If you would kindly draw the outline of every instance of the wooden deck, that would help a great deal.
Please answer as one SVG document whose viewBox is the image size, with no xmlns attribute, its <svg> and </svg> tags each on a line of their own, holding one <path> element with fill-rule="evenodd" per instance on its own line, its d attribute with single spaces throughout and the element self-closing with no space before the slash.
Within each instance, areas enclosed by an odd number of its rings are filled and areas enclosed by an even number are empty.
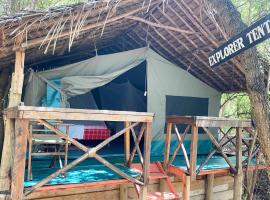
<svg viewBox="0 0 270 200">
<path fill-rule="evenodd" d="M 24 199 L 57 200 L 97 199 L 114 200 L 138 199 L 137 191 L 134 186 L 130 181 L 123 179 L 111 180 L 88 183 L 61 185 L 44 186 L 34 191 Z M 150 194 L 147 199 L 163 200 L 168 199 L 175 199 L 174 193 L 179 197 L 176 198 L 184 199 L 184 196 L 189 195 L 189 199 L 205 199 L 205 192 L 206 194 L 205 186 L 206 176 L 204 175 L 199 176 L 198 179 L 191 182 L 191 188 L 189 194 L 185 194 L 185 187 L 186 183 L 182 176 L 168 176 L 160 171 L 157 167 L 156 163 L 151 163 L 149 167 L 149 178 L 148 191 Z M 226 195 L 221 200 L 228 200 L 232 198 L 233 178 L 229 175 L 220 175 L 215 177 L 214 187 L 214 198 L 221 194 Z M 164 183 L 166 178 L 170 178 L 171 185 L 174 189 L 175 193 L 170 192 L 169 184 Z M 141 164 L 132 164 L 132 168 L 142 172 Z"/>
<path fill-rule="evenodd" d="M 5 111 L 5 115 L 11 123 L 10 132 L 15 135 L 15 146 L 13 150 L 14 162 L 12 170 L 11 189 L 10 195 L 12 199 L 18 200 L 25 199 L 85 199 L 88 195 L 95 199 L 108 194 L 108 198 L 103 199 L 138 199 L 160 199 L 179 199 L 180 197 L 184 200 L 192 199 L 193 184 L 197 184 L 203 180 L 207 182 L 207 187 L 203 194 L 206 195 L 208 200 L 213 200 L 215 180 L 224 179 L 231 185 L 232 179 L 227 176 L 234 174 L 234 178 L 233 185 L 234 189 L 233 198 L 239 200 L 241 193 L 241 187 L 243 176 L 243 171 L 264 169 L 264 166 L 250 166 L 249 162 L 257 153 L 255 140 L 250 144 L 249 155 L 246 165 L 243 168 L 242 157 L 242 148 L 243 144 L 248 146 L 242 136 L 241 130 L 246 130 L 256 139 L 256 134 L 252 132 L 252 128 L 251 121 L 247 120 L 230 119 L 211 117 L 197 117 L 167 116 L 167 127 L 166 144 L 163 165 L 154 163 L 150 164 L 151 127 L 154 115 L 151 113 L 144 113 L 117 111 L 108 111 L 73 109 L 19 106 L 10 108 Z M 28 128 L 31 121 L 36 121 L 53 132 L 59 137 L 68 141 L 85 153 L 83 155 L 30 188 L 23 188 L 24 176 L 25 165 L 27 140 L 29 136 L 29 132 Z M 51 124 L 49 120 L 79 120 L 112 121 L 123 122 L 125 128 L 94 147 L 90 148 L 71 138 Z M 46 185 L 50 180 L 72 168 L 87 158 L 94 158 L 117 174 L 124 178 L 119 180 L 111 180 L 87 183 L 48 186 Z M 134 178 L 125 173 L 96 153 L 102 148 L 122 135 L 125 135 L 125 165 L 138 170 L 141 174 L 140 178 Z M 198 128 L 203 128 L 205 133 L 216 147 L 208 156 L 198 170 L 196 167 L 197 157 L 198 133 Z M 227 138 L 229 132 L 232 128 L 236 129 L 236 140 L 235 144 L 237 161 L 236 165 L 232 164 L 222 149 L 226 142 L 232 142 L 231 138 Z M 202 170 L 203 166 L 218 150 L 220 152 L 230 167 L 225 169 Z M 209 127 L 225 127 L 233 127 L 225 134 L 219 142 L 210 131 Z M 182 149 L 187 169 L 187 171 L 172 165 L 172 161 L 176 158 L 177 152 Z M 170 143 L 173 127 L 179 143 L 170 158 Z M 191 144 L 190 155 L 188 155 L 184 144 L 185 136 L 188 134 L 191 129 Z M 179 133 L 176 124 L 185 124 L 186 128 L 183 134 Z M 132 164 L 136 151 L 139 157 L 140 164 Z M 143 137 L 144 143 L 144 149 L 143 154 L 140 148 L 140 143 Z M 134 140 L 134 147 L 130 150 L 130 137 Z M 135 133 L 134 127 L 140 125 L 139 133 Z M 139 196 L 134 197 L 134 190 Z M 150 188 L 155 186 L 155 190 Z M 227 189 L 231 191 L 231 187 Z"/>
<path fill-rule="evenodd" d="M 31 200 L 37 199 L 38 200 L 87 200 L 91 199 L 95 200 L 99 199 L 110 200 L 137 200 L 138 198 L 136 191 L 133 184 L 125 180 L 114 182 L 100 182 L 100 185 L 94 185 L 90 183 L 82 184 L 65 185 L 63 186 L 60 185 L 56 186 L 46 186 L 39 189 L 35 191 L 25 198 Z M 231 200 L 233 197 L 233 178 L 230 176 L 214 176 L 213 195 L 214 200 Z M 206 176 L 203 176 L 198 179 L 191 181 L 190 200 L 204 200 L 206 193 L 205 185 L 206 181 Z M 164 183 L 158 179 L 150 179 L 148 187 L 148 192 L 152 193 L 165 192 L 169 191 L 166 185 L 164 187 Z M 170 177 L 173 186 L 176 190 L 176 194 L 182 199 L 183 182 L 180 178 L 173 176 Z"/>
<path fill-rule="evenodd" d="M 184 173 L 188 174 L 193 181 L 200 176 L 207 175 L 207 180 L 209 180 L 209 184 L 207 184 L 209 188 L 208 196 L 210 195 L 209 199 L 213 199 L 211 195 L 212 193 L 211 185 L 213 185 L 213 176 L 218 174 L 221 175 L 225 175 L 234 174 L 234 200 L 240 200 L 242 193 L 243 169 L 248 170 L 255 170 L 264 169 L 264 166 L 258 166 L 255 168 L 250 166 L 251 159 L 259 153 L 259 144 L 256 143 L 256 134 L 252 129 L 252 125 L 251 120 L 232 119 L 215 117 L 199 116 L 177 116 L 167 116 L 167 124 L 166 141 L 163 166 L 168 172 L 177 176 L 180 176 Z M 198 131 L 201 127 L 205 133 L 213 144 L 214 148 L 197 169 L 198 143 L 199 134 Z M 224 169 L 202 170 L 204 165 L 209 161 L 216 152 L 219 152 L 223 157 L 229 166 L 229 168 Z M 172 165 L 173 162 L 176 157 L 177 153 L 181 148 L 185 159 L 187 170 L 184 170 Z M 235 147 L 236 163 L 235 165 L 232 163 L 222 148 L 228 143 L 232 143 Z M 172 136 L 172 132 L 173 128 L 178 140 L 178 145 L 174 150 L 172 156 L 170 156 L 170 147 Z M 189 131 L 191 129 L 191 137 L 190 154 L 188 157 L 187 150 L 184 145 L 185 138 Z M 212 133 L 209 128 L 219 128 L 223 136 L 219 141 L 216 139 L 215 134 Z M 248 153 L 246 163 L 243 163 L 243 145 L 245 145 Z M 178 129 L 177 124 L 185 125 L 186 127 L 184 133 L 180 134 Z M 244 129 L 252 140 L 247 142 L 243 136 L 242 132 Z M 229 137 L 230 132 L 234 129 L 237 131 L 234 137 Z M 225 134 L 222 130 L 222 127 L 230 128 Z"/>
<path fill-rule="evenodd" d="M 69 109 L 61 108 L 30 107 L 24 106 L 17 106 L 6 110 L 5 113 L 6 117 L 15 125 L 10 128 L 9 132 L 15 135 L 15 146 L 12 151 L 14 156 L 14 162 L 12 170 L 11 188 L 10 199 L 20 200 L 26 197 L 49 182 L 49 181 L 77 165 L 78 164 L 88 158 L 94 158 L 120 176 L 136 185 L 140 188 L 139 199 L 145 199 L 147 195 L 147 187 L 149 180 L 150 150 L 152 128 L 153 114 L 151 113 L 126 112 L 120 111 L 98 110 Z M 29 136 L 29 124 L 31 121 L 35 121 L 52 131 L 59 137 L 69 142 L 85 153 L 83 155 L 62 168 L 58 170 L 32 187 L 28 188 L 24 191 L 23 185 L 24 181 L 25 166 L 26 154 L 27 139 Z M 73 139 L 51 124 L 50 120 L 76 120 L 113 121 L 122 122 L 125 124 L 125 128 L 99 144 L 95 147 L 90 148 Z M 109 162 L 96 152 L 122 135 L 126 135 L 125 138 L 125 165 L 131 165 L 136 152 L 138 153 L 142 167 L 142 175 L 138 180 L 125 173 Z M 129 138 L 133 138 L 135 144 L 131 152 Z M 139 145 L 142 139 L 143 137 L 145 142 L 143 144 L 144 150 L 143 154 Z M 135 133 L 134 127 L 140 125 L 140 133 Z"/>
</svg>

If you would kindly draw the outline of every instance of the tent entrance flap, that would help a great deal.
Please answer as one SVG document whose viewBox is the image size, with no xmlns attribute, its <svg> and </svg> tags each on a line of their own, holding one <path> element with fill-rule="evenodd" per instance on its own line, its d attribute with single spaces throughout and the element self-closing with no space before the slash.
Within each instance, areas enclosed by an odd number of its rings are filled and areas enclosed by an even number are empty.
<svg viewBox="0 0 270 200">
<path fill-rule="evenodd" d="M 94 89 L 84 94 L 74 96 L 69 98 L 68 101 L 70 108 L 88 109 L 107 110 L 118 110 L 127 111 L 146 112 L 147 108 L 147 98 L 144 94 L 146 89 L 146 62 L 142 62 L 142 63 L 122 74 L 115 79 L 103 86 Z M 67 122 L 73 125 L 70 128 L 70 134 L 72 138 L 83 140 L 91 140 L 91 142 L 84 141 L 90 146 L 95 144 L 105 139 L 110 135 L 116 133 L 124 128 L 124 124 L 115 122 L 87 121 L 69 121 Z M 60 93 L 58 89 L 54 87 L 51 87 L 51 84 L 47 84 L 46 94 L 42 99 L 42 106 L 49 107 L 61 107 L 61 102 Z M 103 154 L 118 154 L 124 152 L 116 152 L 111 150 L 124 146 L 123 138 L 120 139 L 111 144 L 110 148 L 104 150 Z M 61 80 L 49 80 L 54 86 L 60 87 L 61 83 Z"/>
<path fill-rule="evenodd" d="M 137 66 L 141 63 L 146 60 L 148 49 L 146 48 L 142 48 L 124 52 L 98 56 L 76 63 L 71 64 L 66 66 L 45 71 L 37 73 L 48 80 L 54 80 L 61 79 L 61 90 L 63 90 L 68 97 L 68 98 L 79 95 L 84 94 L 94 89 L 105 85 L 113 80 L 122 74 L 133 68 Z M 41 106 L 41 98 L 45 95 L 46 87 L 46 83 L 45 83 L 35 76 L 31 76 L 26 89 L 26 94 L 24 99 L 25 105 L 37 106 Z"/>
</svg>

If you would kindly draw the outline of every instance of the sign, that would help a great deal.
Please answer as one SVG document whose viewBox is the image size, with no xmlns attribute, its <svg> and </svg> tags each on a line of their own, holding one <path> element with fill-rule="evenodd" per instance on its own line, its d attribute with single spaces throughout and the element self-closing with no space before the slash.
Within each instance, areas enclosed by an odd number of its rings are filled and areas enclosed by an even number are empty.
<svg viewBox="0 0 270 200">
<path fill-rule="evenodd" d="M 260 19 L 240 33 L 229 40 L 217 49 L 212 52 L 209 56 L 209 63 L 212 68 L 216 67 L 221 64 L 224 63 L 242 52 L 248 49 L 269 38 L 270 38 L 270 14 L 268 14 L 268 15 Z"/>
</svg>

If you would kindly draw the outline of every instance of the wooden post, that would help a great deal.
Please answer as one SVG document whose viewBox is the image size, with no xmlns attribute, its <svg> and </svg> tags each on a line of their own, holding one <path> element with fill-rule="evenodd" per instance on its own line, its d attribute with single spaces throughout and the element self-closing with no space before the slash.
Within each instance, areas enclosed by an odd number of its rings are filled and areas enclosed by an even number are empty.
<svg viewBox="0 0 270 200">
<path fill-rule="evenodd" d="M 29 128 L 28 141 L 28 180 L 32 180 L 32 130 L 33 128 L 31 124 Z"/>
<path fill-rule="evenodd" d="M 236 200 L 241 200 L 242 192 L 242 183 L 243 177 L 242 160 L 242 137 L 241 133 L 240 128 L 236 128 L 236 169 L 237 171 L 234 177 L 234 186 L 233 199 Z"/>
<path fill-rule="evenodd" d="M 163 166 L 164 164 L 164 169 L 167 170 L 169 161 L 170 151 L 171 135 L 172 127 L 172 123 L 167 123 L 166 139 L 165 144 L 164 160 Z"/>
<path fill-rule="evenodd" d="M 127 130 L 124 135 L 124 147 L 125 159 L 125 163 L 127 164 L 129 160 L 130 156 L 130 130 Z M 126 128 L 131 125 L 130 124 L 129 122 L 125 122 L 125 128 Z"/>
<path fill-rule="evenodd" d="M 9 78 L 10 70 L 12 70 L 8 67 L 7 67 L 3 69 L 2 70 L 0 74 L 0 99 L 5 100 L 6 100 L 8 90 L 9 90 L 10 83 Z M 3 102 L 0 105 L 0 113 L 1 111 L 0 118 L 0 155 L 2 155 L 2 151 L 4 139 L 4 124 L 5 118 L 2 112 L 5 108 L 6 104 L 7 103 Z"/>
<path fill-rule="evenodd" d="M 192 133 L 191 138 L 190 155 L 190 167 L 189 171 L 191 178 L 192 179 L 196 179 L 196 173 L 197 157 L 197 151 L 198 135 L 198 127 L 194 125 L 192 125 Z"/>
<path fill-rule="evenodd" d="M 7 118 L 5 122 L 4 141 L 1 160 L 0 177 L 0 191 L 6 191 L 10 189 L 10 181 L 11 179 L 10 174 L 12 166 L 13 159 L 14 135 L 14 120 L 8 119 Z M 23 84 L 24 74 L 24 68 L 25 52 L 21 50 L 17 50 L 16 53 L 15 63 L 15 67 L 14 71 L 12 75 L 12 79 L 10 91 L 9 96 L 9 102 L 8 107 L 12 107 L 17 106 L 20 104 Z"/>
<path fill-rule="evenodd" d="M 14 156 L 14 160 L 12 170 L 11 191 L 11 199 L 18 200 L 22 200 L 23 198 L 24 184 L 25 164 L 26 160 L 26 156 L 27 140 L 29 129 L 29 122 L 28 120 L 16 119 L 15 122 L 15 143 Z"/>
<path fill-rule="evenodd" d="M 164 179 L 160 179 L 159 185 L 160 184 L 159 186 L 160 192 L 166 192 L 167 191 L 167 187 L 166 180 Z"/>
<path fill-rule="evenodd" d="M 140 193 L 140 200 L 144 200 L 147 199 L 147 188 L 149 181 L 149 174 L 150 160 L 151 142 L 152 127 L 152 123 L 148 122 L 146 124 L 146 131 L 144 137 L 144 158 L 143 173 L 143 177 L 144 185 Z"/>
<path fill-rule="evenodd" d="M 120 185 L 120 200 L 127 200 L 128 198 L 128 187 L 125 183 L 125 185 Z"/>
<path fill-rule="evenodd" d="M 214 174 L 208 174 L 206 178 L 206 193 L 205 191 L 206 196 L 206 200 L 214 200 L 213 195 L 214 179 Z"/>
<path fill-rule="evenodd" d="M 182 199 L 185 200 L 189 200 L 190 198 L 190 189 L 191 177 L 188 175 L 184 175 L 182 176 L 183 178 L 182 182 L 183 180 L 182 193 Z"/>
<path fill-rule="evenodd" d="M 65 167 L 68 163 L 68 151 L 69 143 L 66 139 L 65 144 L 65 156 L 64 165 Z M 69 130 L 70 132 L 70 127 L 68 124 L 66 127 L 66 133 L 68 137 L 70 135 Z"/>
</svg>

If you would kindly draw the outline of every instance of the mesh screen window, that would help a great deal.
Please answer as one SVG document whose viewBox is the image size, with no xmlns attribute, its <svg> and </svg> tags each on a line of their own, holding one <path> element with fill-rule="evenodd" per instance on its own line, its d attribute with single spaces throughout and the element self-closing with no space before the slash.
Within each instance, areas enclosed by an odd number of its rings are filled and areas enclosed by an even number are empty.
<svg viewBox="0 0 270 200">
<path fill-rule="evenodd" d="M 208 112 L 209 100 L 208 98 L 188 97 L 180 96 L 174 96 L 166 95 L 166 116 L 169 115 L 188 116 L 208 116 Z M 178 125 L 178 130 L 179 128 L 180 133 L 183 133 L 185 129 L 186 125 Z M 203 133 L 202 129 L 199 129 L 199 133 Z"/>
</svg>

